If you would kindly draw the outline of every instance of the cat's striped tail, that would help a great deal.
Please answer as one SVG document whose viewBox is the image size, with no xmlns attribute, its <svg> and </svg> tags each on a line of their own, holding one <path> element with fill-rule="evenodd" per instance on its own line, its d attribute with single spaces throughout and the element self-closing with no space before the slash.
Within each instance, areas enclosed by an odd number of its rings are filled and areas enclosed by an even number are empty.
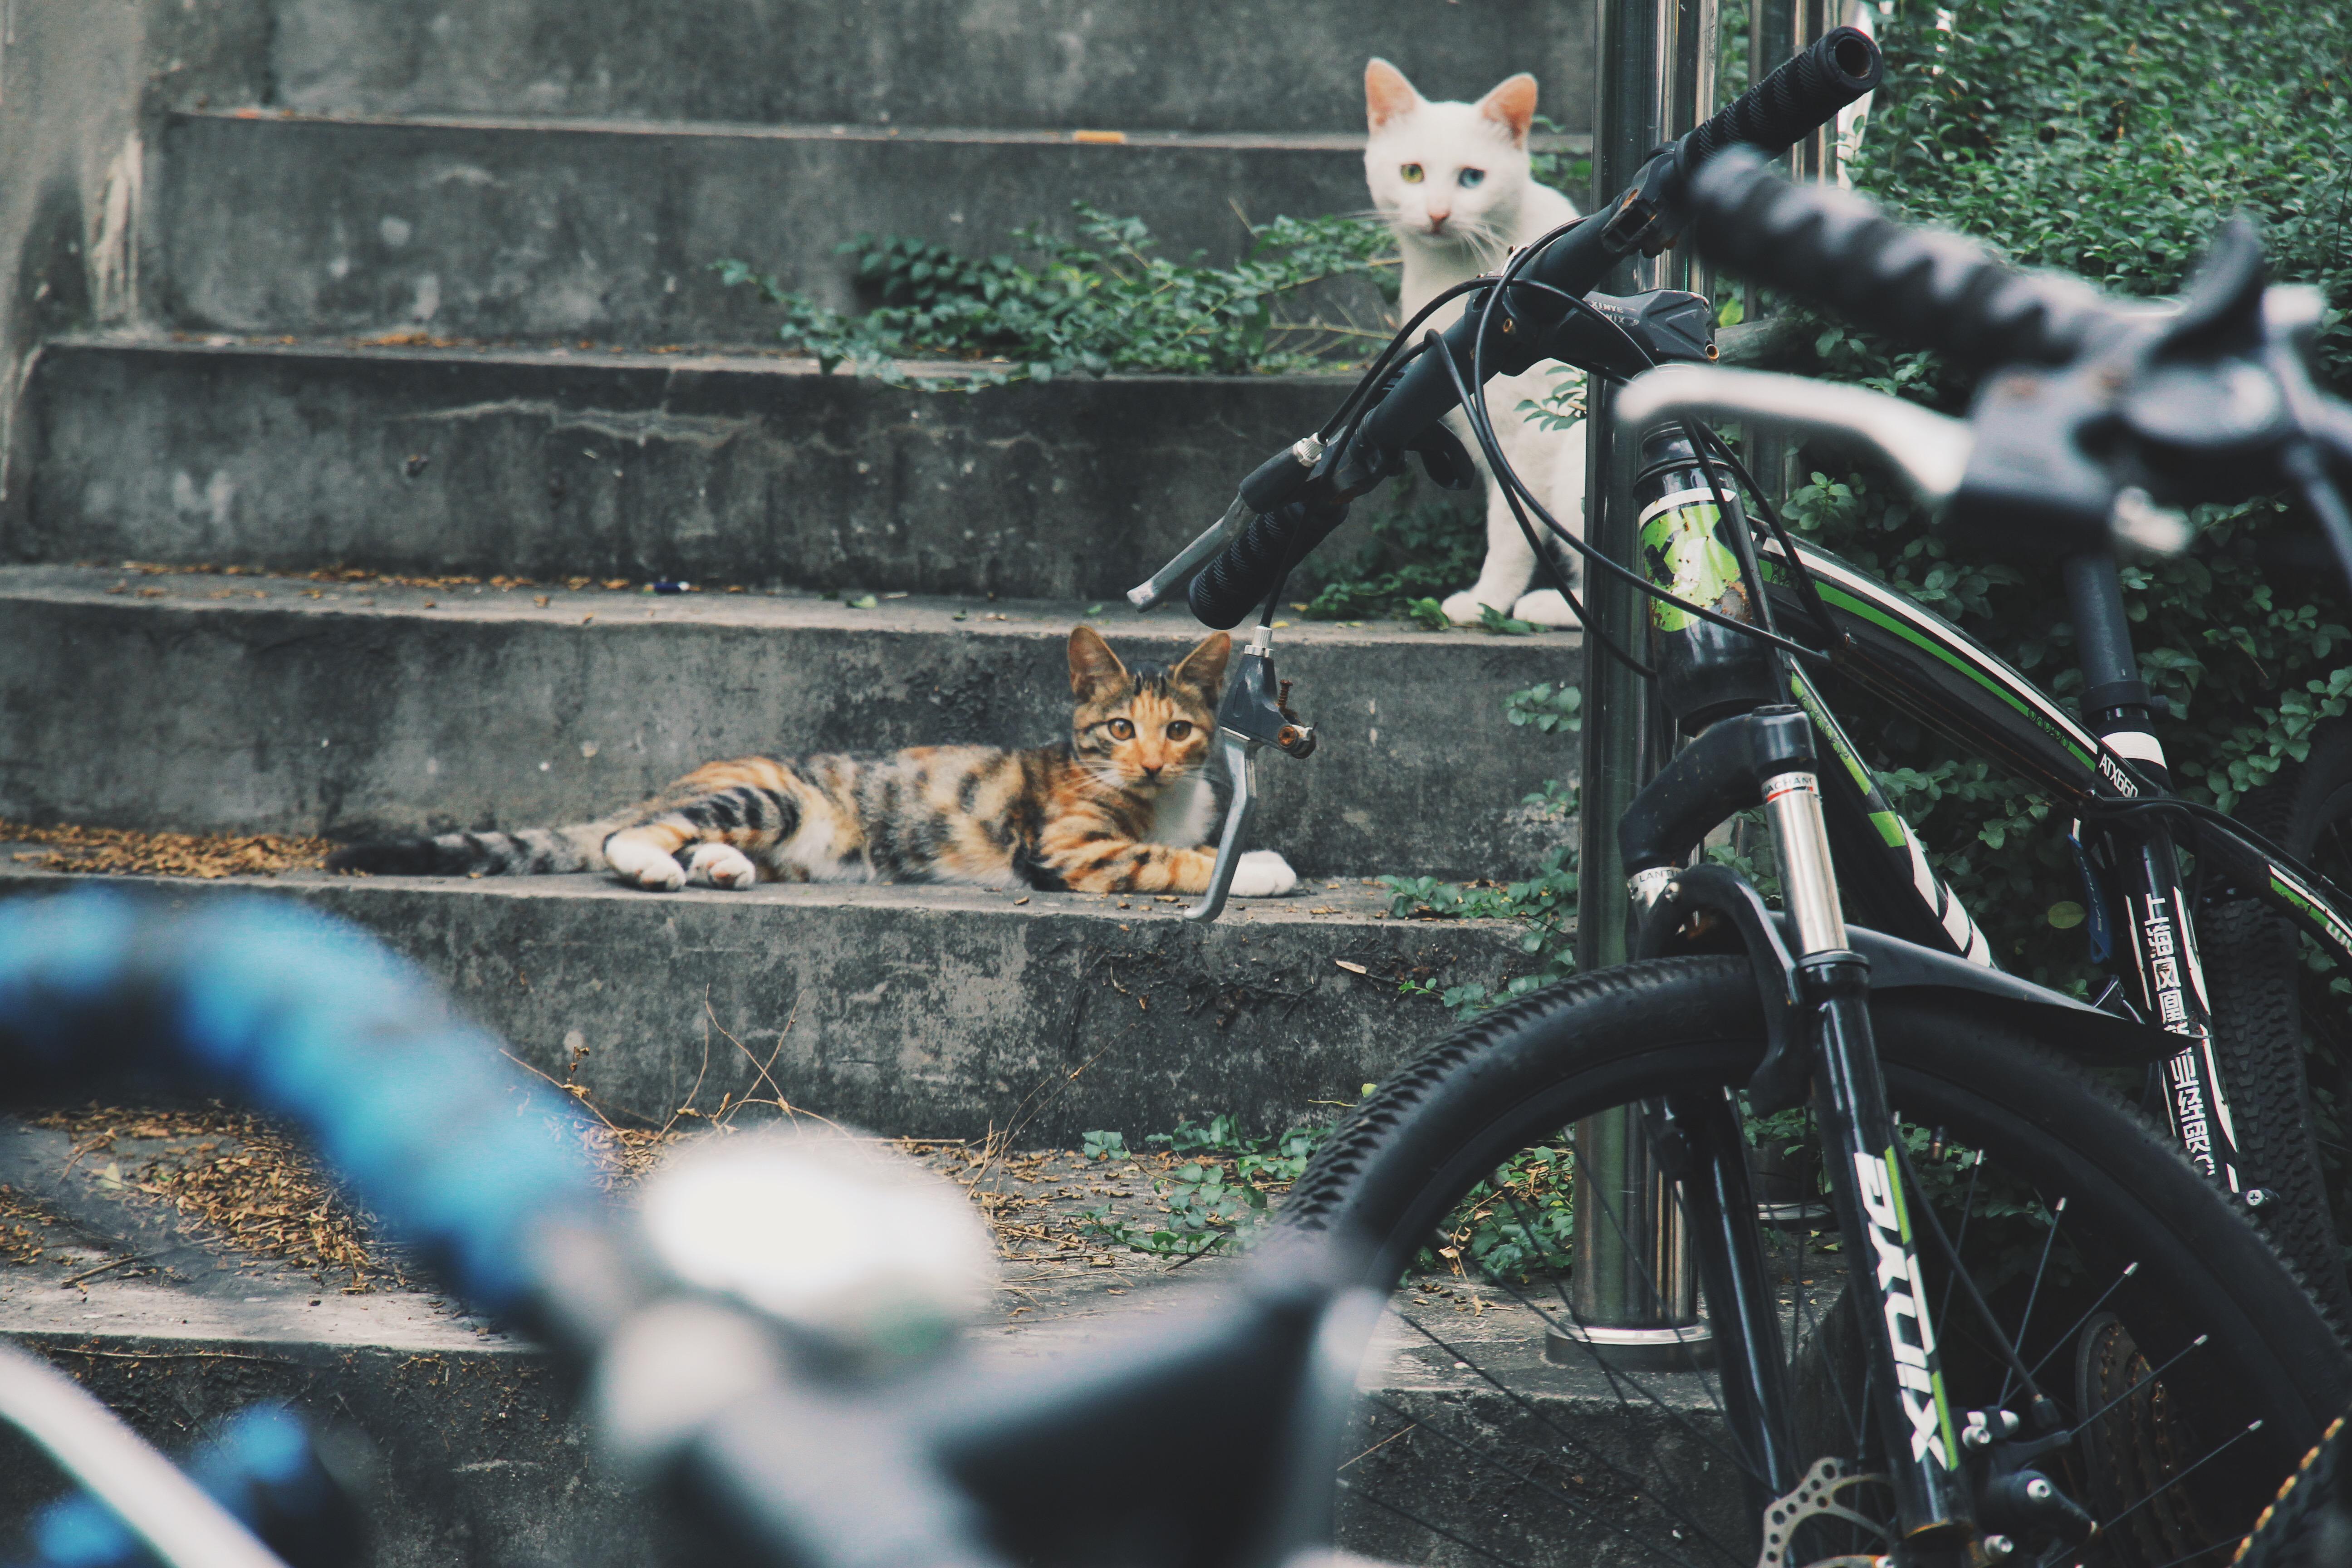
<svg viewBox="0 0 2352 1568">
<path fill-rule="evenodd" d="M 329 854 L 328 869 L 380 875 L 472 876 L 556 874 L 604 868 L 602 844 L 615 825 L 593 823 L 556 828 L 534 828 L 513 832 L 468 832 L 383 838 L 346 845 Z"/>
</svg>

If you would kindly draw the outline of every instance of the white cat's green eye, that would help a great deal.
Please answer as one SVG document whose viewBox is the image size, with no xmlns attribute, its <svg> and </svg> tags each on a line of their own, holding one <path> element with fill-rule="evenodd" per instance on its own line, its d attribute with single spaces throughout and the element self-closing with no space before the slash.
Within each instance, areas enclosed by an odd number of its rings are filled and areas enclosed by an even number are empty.
<svg viewBox="0 0 2352 1568">
<path fill-rule="evenodd" d="M 1124 742 L 1132 739 L 1135 733 L 1134 727 L 1129 720 L 1121 718 L 1108 721 L 1108 728 L 1114 740 Z"/>
<path fill-rule="evenodd" d="M 1178 721 L 1171 722 L 1166 728 L 1166 735 L 1169 740 L 1181 741 L 1189 736 L 1194 727 L 1188 721 Z"/>
<path fill-rule="evenodd" d="M 1465 167 L 1459 172 L 1458 182 L 1463 187 L 1474 187 L 1481 184 L 1486 176 L 1486 172 L 1481 169 Z"/>
<path fill-rule="evenodd" d="M 1421 183 L 1424 177 L 1424 169 L 1420 163 L 1408 163 L 1402 166 L 1402 176 L 1405 183 L 1410 184 Z"/>
</svg>

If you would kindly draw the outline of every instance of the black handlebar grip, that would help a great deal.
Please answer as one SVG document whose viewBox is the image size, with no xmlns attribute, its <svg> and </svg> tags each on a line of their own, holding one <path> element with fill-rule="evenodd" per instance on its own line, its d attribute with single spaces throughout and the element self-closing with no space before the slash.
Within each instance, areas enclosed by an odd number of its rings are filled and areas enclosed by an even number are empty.
<svg viewBox="0 0 2352 1568">
<path fill-rule="evenodd" d="M 1241 484 L 1237 492 L 1252 511 L 1262 516 L 1276 510 L 1297 495 L 1312 470 L 1312 464 L 1300 462 L 1294 449 L 1286 447 L 1251 472 Z"/>
<path fill-rule="evenodd" d="M 1209 626 L 1226 630 L 1239 624 L 1272 592 L 1278 579 L 1323 540 L 1346 517 L 1345 506 L 1318 506 L 1295 501 L 1269 514 L 1257 517 L 1193 578 L 1187 597 L 1195 618 Z"/>
<path fill-rule="evenodd" d="M 1853 323 L 1941 352 L 1963 364 L 1979 368 L 2021 363 L 2067 363 L 2095 336 L 2125 317 L 2086 284 L 2065 276 L 2016 271 L 1977 243 L 1949 232 L 1901 226 L 1853 192 L 1787 182 L 1755 154 L 1734 152 L 1703 164 L 1689 188 L 1688 233 L 1701 253 L 1719 266 L 1828 308 Z"/>
<path fill-rule="evenodd" d="M 1699 167 L 1729 146 L 1746 142 L 1775 154 L 1785 151 L 1879 84 L 1884 69 L 1881 53 L 1869 36 L 1852 26 L 1839 26 L 1791 58 L 1685 138 L 1688 168 Z"/>
</svg>

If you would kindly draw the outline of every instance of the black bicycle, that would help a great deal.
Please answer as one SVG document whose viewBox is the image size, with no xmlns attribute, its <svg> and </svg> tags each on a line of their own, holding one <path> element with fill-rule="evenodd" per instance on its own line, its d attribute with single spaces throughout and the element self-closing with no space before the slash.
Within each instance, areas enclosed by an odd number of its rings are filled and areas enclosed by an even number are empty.
<svg viewBox="0 0 2352 1568">
<path fill-rule="evenodd" d="M 1701 300 L 1585 299 L 1619 257 L 1685 229 L 1719 262 L 2000 373 L 1966 426 L 1864 394 L 1685 367 L 1630 384 L 1619 413 L 1644 428 L 1644 569 L 1585 553 L 1651 595 L 1654 685 L 1686 737 L 1619 826 L 1645 963 L 1575 979 L 1494 1013 L 1440 1045 L 1346 1118 L 1297 1185 L 1281 1223 L 1361 1242 L 1384 1289 L 1428 1246 L 1478 1282 L 1471 1301 L 1539 1325 L 1554 1363 L 1511 1380 L 1451 1296 L 1409 1291 L 1394 1302 L 1406 1341 L 1486 1380 L 1492 1401 L 1402 1398 L 1381 1407 L 1341 1479 L 1363 1541 L 1412 1560 L 1751 1562 L 2100 1560 L 2157 1567 L 2222 1561 L 2347 1392 L 2337 1339 L 2242 1215 L 2275 1193 L 2246 1180 L 2249 1158 L 2310 1136 L 2293 1100 L 2233 1110 L 2214 1093 L 2218 1058 L 2170 829 L 2190 824 L 2217 891 L 2279 899 L 2338 942 L 2348 926 L 2325 879 L 2250 831 L 2167 795 L 2123 625 L 2111 552 L 2122 542 L 2185 543 L 2170 506 L 2292 483 L 2352 563 L 2352 531 L 2335 484 L 2352 469 L 2352 421 L 2306 378 L 2310 297 L 2264 286 L 2252 233 L 2227 233 L 2179 313 L 2121 308 L 2075 282 L 2013 274 L 1959 239 L 1899 229 L 1854 197 L 1793 189 L 1739 156 L 1706 160 L 1686 137 L 1616 204 L 1513 258 L 1445 335 L 1403 336 L 1331 426 L 1253 475 L 1190 598 L 1202 620 L 1229 626 L 1263 603 L 1253 654 L 1263 664 L 1282 576 L 1412 449 L 1443 475 L 1457 466 L 1432 422 L 1459 403 L 1497 476 L 1511 483 L 1477 392 L 1487 376 L 1555 356 L 1610 377 L 1673 357 Z M 2139 1006 L 2090 1006 L 2002 974 L 1859 763 L 1807 669 L 1827 664 L 1948 724 L 2070 801 L 2083 819 L 2096 900 L 2133 930 Z M 1843 431 L 1895 457 L 1963 537 L 2066 558 L 2093 682 L 2086 728 L 1962 636 L 1789 537 L 1767 509 L 1761 549 L 1721 468 L 1738 464 L 1697 421 L 1713 415 Z M 1565 1285 L 1571 1247 L 1606 1229 L 1665 1351 L 1668 1371 L 1648 1373 Z M 1759 1226 L 1750 1145 L 1815 1145 L 1837 1222 L 1831 1243 Z M 1760 805 L 1778 852 L 1786 913 L 1693 852 L 1717 823 Z M 1444 1518 L 1402 1508 L 1380 1480 L 1450 1454 L 1465 1480 Z M 2178 1142 L 2169 1143 L 2101 1080 L 2165 1072 Z M 1224 739 L 1237 752 L 1281 739 L 1240 686 Z M 1592 1159 L 1584 1140 L 1612 1130 L 1646 1146 L 1643 1160 Z M 1581 1400 L 1614 1410 L 1614 1442 L 1561 1413 Z M 1522 522 L 1578 545 L 1517 486 Z M 1847 925 L 1848 892 L 1901 933 Z"/>
</svg>

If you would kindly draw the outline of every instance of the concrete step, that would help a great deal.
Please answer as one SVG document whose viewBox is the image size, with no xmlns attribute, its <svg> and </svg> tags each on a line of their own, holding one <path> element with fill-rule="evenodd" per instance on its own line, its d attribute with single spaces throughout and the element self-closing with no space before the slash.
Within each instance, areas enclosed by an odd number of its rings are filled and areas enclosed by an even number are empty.
<svg viewBox="0 0 2352 1568">
<path fill-rule="evenodd" d="M 779 586 L 1118 600 L 1223 510 L 1240 477 L 1335 410 L 1349 384 L 1338 379 L 1118 377 L 998 387 L 968 396 L 904 390 L 772 357 L 152 342 L 101 337 L 61 340 L 41 350 L 20 430 L 15 504 L 0 510 L 0 556 L 32 561 L 216 562 L 307 571 L 330 562 L 391 574 L 621 577 Z M 1392 484 L 1360 511 L 1422 504 Z M 1360 522 L 1325 547 L 1325 563 L 1354 552 Z"/>
<path fill-rule="evenodd" d="M 127 826 L 359 834 L 369 830 L 528 826 L 593 819 L 717 757 L 956 742 L 1034 744 L 1067 732 L 1066 638 L 1080 605 L 902 599 L 865 609 L 812 597 L 385 585 L 33 566 L 0 569 L 0 817 Z M 1282 633 L 1278 664 L 1324 740 L 1311 760 L 1262 759 L 1258 837 L 1317 877 L 1391 872 L 1456 876 L 1517 875 L 1567 828 L 1522 798 L 1574 771 L 1574 736 L 1538 737 L 1506 721 L 1506 694 L 1536 682 L 1576 678 L 1580 644 L 1565 633 L 1517 637 L 1319 624 Z M 1097 618 L 1117 648 L 1171 661 L 1201 634 L 1186 618 L 1115 614 Z"/>
<path fill-rule="evenodd" d="M 1362 127 L 1361 74 L 1367 54 L 1388 56 L 1439 97 L 1474 97 L 1518 69 L 1538 73 L 1553 119 L 1580 128 L 1591 69 L 1589 2 L 1380 0 L 1265 6 L 1248 0 L 1191 0 L 1178 6 L 1038 0 L 1015 5 L 961 0 L 681 0 L 650 10 L 629 0 L 528 0 L 455 8 L 435 0 L 244 0 L 268 18 L 252 79 L 253 101 L 309 112 L 550 114 L 790 122 L 1349 132 Z"/>
<path fill-rule="evenodd" d="M 1016 226 L 1070 233 L 1073 199 L 1146 220 L 1166 257 L 1232 260 L 1253 244 L 1245 222 L 1366 208 L 1360 133 L 1128 133 L 1120 143 L 1076 141 L 1073 132 L 731 125 L 480 118 L 345 119 L 205 113 L 173 115 L 163 135 L 161 186 L 149 205 L 162 279 L 146 292 L 167 326 L 194 331 L 316 334 L 424 330 L 441 336 L 656 345 L 772 342 L 780 316 L 749 288 L 723 288 L 710 266 L 733 258 L 838 308 L 853 305 L 855 259 L 836 250 L 858 233 L 915 236 L 981 256 L 1013 250 Z M 1360 284 L 1326 301 L 1371 327 L 1380 314 L 1372 289 Z"/>
<path fill-rule="evenodd" d="M 218 1260 L 244 1282 L 233 1295 L 144 1261 L 127 1237 L 146 1222 L 131 1201 L 97 1195 L 89 1172 L 50 1158 L 50 1179 L 19 1190 L 45 1201 L 9 1212 L 15 1244 L 0 1259 L 0 1302 L 11 1336 L 76 1377 L 168 1451 L 183 1451 L 204 1426 L 265 1399 L 293 1403 L 343 1451 L 369 1454 L 372 1562 L 391 1568 L 439 1568 L 449 1563 L 630 1565 L 654 1560 L 669 1528 L 604 1463 L 549 1360 L 534 1347 L 424 1289 L 394 1286 L 352 1295 L 229 1255 Z M 1610 1456 L 1693 1494 L 1722 1495 L 1722 1538 L 1747 1539 L 1735 1489 L 1708 1484 L 1708 1444 L 1721 1442 L 1720 1416 L 1695 1377 L 1654 1377 L 1633 1396 L 1590 1369 L 1547 1364 L 1538 1315 L 1498 1290 L 1452 1279 L 1422 1281 L 1403 1309 L 1443 1339 L 1442 1350 L 1393 1319 L 1381 1324 L 1360 1382 L 1372 1399 L 1349 1436 L 1339 1520 L 1342 1545 L 1393 1562 L 1433 1562 L 1437 1544 L 1390 1510 L 1441 1521 L 1487 1520 L 1518 1562 L 1563 1565 L 1607 1555 L 1622 1526 L 1607 1513 L 1546 1504 L 1541 1488 L 1515 1485 L 1525 1451 Z M 1112 1341 L 1230 1288 L 1234 1260 L 1213 1255 L 1184 1266 L 1107 1247 L 1080 1217 L 1089 1206 L 1148 1216 L 1165 1156 L 1112 1169 L 1048 1147 L 974 1166 L 970 1150 L 935 1151 L 993 1220 L 1004 1254 L 999 1303 L 969 1331 L 965 1350 L 980 1362 L 1035 1366 Z M 0 1514 L 23 1519 L 54 1490 L 53 1473 L 10 1434 L 0 1434 Z M 0 1124 L 0 1163 L 16 1173 L 24 1131 Z M 1622 1506 L 1596 1474 L 1600 1502 Z M 1506 1433 L 1525 1449 L 1489 1447 Z"/>
<path fill-rule="evenodd" d="M 1499 922 L 1389 921 L 1378 889 L 1308 883 L 1291 899 L 1238 901 L 1206 930 L 1178 919 L 1181 904 L 1153 900 L 920 887 L 763 887 L 745 892 L 646 893 L 587 875 L 469 880 L 289 874 L 275 879 L 107 879 L 167 890 L 192 908 L 263 889 L 356 921 L 420 963 L 538 1070 L 583 1084 L 610 1110 L 662 1125 L 683 1105 L 711 1113 L 725 1096 L 772 1099 L 891 1135 L 974 1139 L 1010 1128 L 1031 1139 L 1072 1142 L 1095 1128 L 1143 1135 L 1225 1112 L 1268 1131 L 1315 1116 L 1316 1104 L 1347 1103 L 1452 1026 L 1434 1000 L 1400 994 L 1400 985 L 1496 984 L 1528 967 L 1515 928 Z M 0 889 L 13 894 L 51 889 L 69 879 L 0 851 Z"/>
</svg>

